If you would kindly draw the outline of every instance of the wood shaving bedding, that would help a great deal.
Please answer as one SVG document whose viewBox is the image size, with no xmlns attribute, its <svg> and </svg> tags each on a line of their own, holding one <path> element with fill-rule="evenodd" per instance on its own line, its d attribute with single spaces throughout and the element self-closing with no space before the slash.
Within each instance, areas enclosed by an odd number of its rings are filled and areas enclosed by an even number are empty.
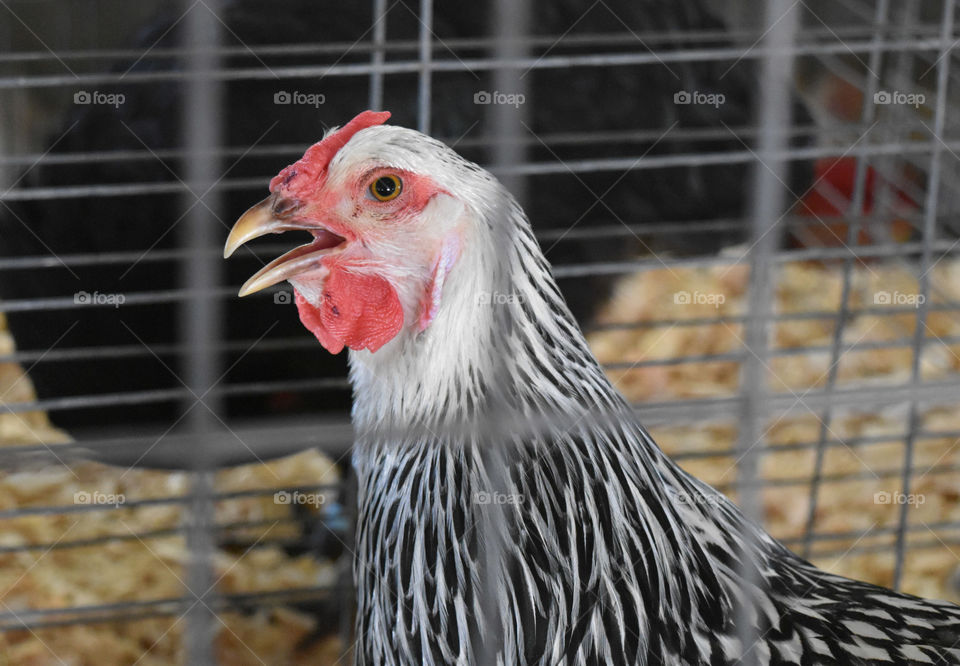
<svg viewBox="0 0 960 666">
<path fill-rule="evenodd" d="M 150 531 L 177 528 L 184 517 L 179 503 L 137 507 L 111 506 L 92 512 L 28 515 L 0 521 L 0 547 L 43 546 L 36 549 L 0 553 L 0 612 L 66 608 L 129 601 L 144 601 L 182 597 L 188 551 L 182 536 L 132 537 Z M 0 633 L 0 665 L 35 666 L 64 663 L 74 666 L 130 665 L 153 666 L 183 663 L 184 617 L 156 617 L 119 622 L 82 624 Z M 264 545 L 261 541 L 299 535 L 294 523 L 278 522 L 290 516 L 291 506 L 275 503 L 272 494 L 221 501 L 215 507 L 216 522 L 266 521 L 263 526 L 235 533 L 251 545 L 248 550 L 219 548 L 213 561 L 218 593 L 226 594 L 270 591 L 335 584 L 340 579 L 336 565 L 305 555 L 294 557 L 275 545 Z M 336 633 L 340 626 L 322 627 L 314 615 L 294 608 L 279 606 L 240 612 L 219 612 L 215 644 L 219 663 L 227 665 L 300 664 L 313 666 L 338 663 L 342 647 Z M 88 461 L 64 465 L 53 462 L 37 467 L 0 472 L 0 510 L 45 506 L 74 506 L 76 493 L 123 496 L 126 501 L 184 495 L 189 486 L 186 473 L 119 468 Z M 328 458 L 313 450 L 282 459 L 220 471 L 214 483 L 218 492 L 332 484 L 339 480 L 338 470 Z M 52 425 L 46 413 L 34 412 L 22 414 L 0 414 L 0 445 L 69 443 L 69 436 Z M 17 363 L 0 363 L 0 395 L 5 402 L 24 402 L 36 400 L 32 384 Z M 132 538 L 79 547 L 58 547 L 65 543 L 118 534 Z M 0 354 L 12 353 L 15 347 L 0 313 Z"/>
<path fill-rule="evenodd" d="M 878 441 L 825 447 L 814 525 L 815 533 L 837 536 L 814 542 L 811 560 L 827 570 L 884 585 L 893 584 L 900 491 L 909 408 L 906 404 L 875 408 L 834 410 L 826 438 L 845 442 L 870 436 Z M 920 596 L 958 600 L 956 573 L 960 561 L 959 530 L 938 527 L 938 523 L 960 521 L 960 440 L 945 437 L 916 440 L 913 456 L 914 471 L 906 513 L 909 526 L 903 590 Z M 748 267 L 739 265 L 704 268 L 676 268 L 651 270 L 624 277 L 599 317 L 598 324 L 739 317 L 745 313 Z M 818 417 L 803 409 L 771 418 L 764 448 L 759 448 L 760 477 L 782 484 L 761 491 L 766 528 L 800 553 L 808 517 L 816 453 L 813 447 L 789 450 L 789 446 L 819 441 L 822 427 Z M 587 337 L 601 363 L 620 363 L 744 352 L 743 326 L 739 322 L 657 326 L 598 331 Z M 838 388 L 895 386 L 910 382 L 915 312 L 885 315 L 862 314 L 849 318 L 843 332 L 842 350 L 854 344 L 907 340 L 901 347 L 843 352 L 836 369 Z M 737 396 L 741 365 L 736 359 L 612 370 L 607 373 L 628 398 L 636 402 Z M 801 408 L 804 391 L 825 389 L 829 375 L 835 316 L 774 322 L 771 329 L 773 348 L 783 350 L 817 347 L 821 350 L 772 357 L 769 362 L 768 390 L 796 397 Z M 660 423 L 650 429 L 660 445 L 691 473 L 729 493 L 737 478 L 736 458 L 727 453 L 737 445 L 736 417 L 705 422 L 692 413 L 684 424 Z M 776 273 L 776 314 L 837 313 L 842 293 L 842 265 L 801 262 L 781 264 Z M 873 263 L 856 266 L 852 273 L 849 310 L 904 306 L 919 289 L 915 273 L 899 265 Z M 927 317 L 927 345 L 921 357 L 921 375 L 924 381 L 947 381 L 960 373 L 960 348 L 948 339 L 960 335 L 960 313 L 931 311 Z M 960 302 L 960 262 L 944 259 L 931 271 L 932 303 Z M 921 406 L 922 429 L 933 432 L 960 432 L 960 395 L 952 404 L 947 394 L 943 404 Z M 713 451 L 718 455 L 707 457 L 697 454 Z"/>
</svg>

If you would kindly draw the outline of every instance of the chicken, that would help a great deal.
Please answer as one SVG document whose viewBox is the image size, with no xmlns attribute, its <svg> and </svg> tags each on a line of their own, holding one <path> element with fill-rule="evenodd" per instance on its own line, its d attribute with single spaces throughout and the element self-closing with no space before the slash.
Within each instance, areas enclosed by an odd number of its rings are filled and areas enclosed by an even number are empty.
<svg viewBox="0 0 960 666">
<path fill-rule="evenodd" d="M 736 664 L 748 653 L 760 664 L 875 664 L 960 663 L 960 606 L 920 599 L 822 572 L 788 551 L 713 489 L 688 475 L 663 454 L 597 364 L 563 300 L 521 208 L 492 176 L 431 137 L 384 123 L 390 114 L 367 111 L 328 135 L 270 181 L 270 196 L 241 216 L 226 240 L 225 257 L 254 237 L 303 229 L 314 239 L 268 264 L 242 286 L 242 296 L 286 280 L 294 286 L 300 320 L 332 354 L 348 346 L 357 436 L 354 459 L 360 488 L 355 568 L 358 598 L 356 657 L 360 664 Z M 756 641 L 740 643 L 745 629 Z"/>
</svg>

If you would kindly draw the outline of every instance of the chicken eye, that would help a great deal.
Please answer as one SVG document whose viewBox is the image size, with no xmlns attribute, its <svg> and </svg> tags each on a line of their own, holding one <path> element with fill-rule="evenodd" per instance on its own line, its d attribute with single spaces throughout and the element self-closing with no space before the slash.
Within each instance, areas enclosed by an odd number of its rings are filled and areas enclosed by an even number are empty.
<svg viewBox="0 0 960 666">
<path fill-rule="evenodd" d="M 370 192 L 374 198 L 380 201 L 389 201 L 396 198 L 400 193 L 402 189 L 402 181 L 398 176 L 390 174 L 379 178 L 370 185 Z"/>
</svg>

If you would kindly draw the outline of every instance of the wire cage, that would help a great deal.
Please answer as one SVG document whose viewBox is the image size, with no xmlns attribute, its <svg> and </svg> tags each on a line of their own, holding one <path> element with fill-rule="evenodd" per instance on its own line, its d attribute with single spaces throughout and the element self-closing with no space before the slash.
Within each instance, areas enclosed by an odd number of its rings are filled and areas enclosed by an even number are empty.
<svg viewBox="0 0 960 666">
<path fill-rule="evenodd" d="M 0 356 L 0 663 L 345 663 L 354 640 L 351 568 L 355 492 L 350 470 L 349 387 L 344 359 L 328 355 L 295 319 L 289 286 L 238 301 L 237 285 L 286 246 L 267 240 L 227 265 L 219 257 L 231 221 L 264 195 L 269 179 L 323 134 L 366 108 L 392 110 L 394 122 L 434 135 L 495 173 L 524 205 L 561 288 L 599 360 L 663 449 L 686 469 L 730 496 L 786 545 L 825 569 L 931 598 L 959 599 L 960 285 L 957 130 L 954 1 L 779 0 L 558 3 L 499 0 L 470 7 L 382 0 L 351 5 L 257 0 L 123 3 L 112 0 L 0 0 L 0 306 L 5 322 Z"/>
</svg>

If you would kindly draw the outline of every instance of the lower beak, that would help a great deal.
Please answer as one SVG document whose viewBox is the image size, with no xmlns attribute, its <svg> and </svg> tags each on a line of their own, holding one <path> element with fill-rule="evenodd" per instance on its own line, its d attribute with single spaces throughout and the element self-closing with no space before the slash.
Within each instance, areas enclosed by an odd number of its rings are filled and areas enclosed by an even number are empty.
<svg viewBox="0 0 960 666">
<path fill-rule="evenodd" d="M 244 283 L 239 292 L 240 297 L 257 292 L 301 273 L 320 267 L 320 260 L 336 247 L 345 242 L 343 238 L 318 226 L 294 221 L 287 216 L 297 209 L 273 194 L 249 209 L 238 219 L 227 238 L 224 249 L 224 258 L 228 258 L 241 246 L 253 239 L 272 233 L 280 233 L 290 230 L 306 230 L 314 234 L 314 241 L 296 248 L 269 263 Z"/>
</svg>

